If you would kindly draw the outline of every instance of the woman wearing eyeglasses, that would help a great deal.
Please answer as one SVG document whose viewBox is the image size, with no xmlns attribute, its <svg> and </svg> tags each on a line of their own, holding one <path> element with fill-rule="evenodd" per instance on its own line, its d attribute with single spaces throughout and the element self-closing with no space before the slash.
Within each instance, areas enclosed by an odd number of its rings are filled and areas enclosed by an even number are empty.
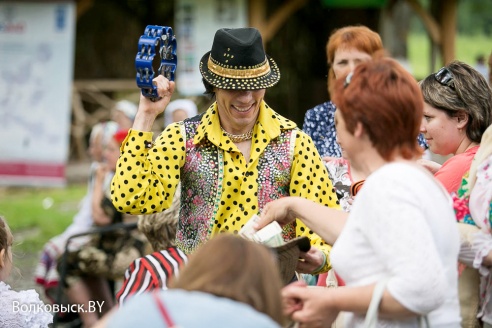
<svg viewBox="0 0 492 328">
<path fill-rule="evenodd" d="M 442 166 L 436 163 L 422 160 L 422 164 L 429 169 L 450 193 L 458 190 L 463 176 L 470 168 L 472 160 L 478 149 L 483 133 L 492 122 L 492 91 L 484 77 L 477 71 L 470 66 L 460 61 L 454 61 L 434 74 L 430 75 L 419 83 L 424 97 L 424 115 L 421 127 L 421 132 L 424 136 L 431 151 L 436 154 L 444 156 L 453 155 Z"/>
</svg>

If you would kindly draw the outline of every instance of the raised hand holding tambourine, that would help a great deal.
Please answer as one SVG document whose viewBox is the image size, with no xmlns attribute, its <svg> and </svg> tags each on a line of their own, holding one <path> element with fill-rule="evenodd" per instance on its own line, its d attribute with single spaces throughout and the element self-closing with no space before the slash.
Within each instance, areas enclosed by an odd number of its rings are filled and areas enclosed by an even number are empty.
<svg viewBox="0 0 492 328">
<path fill-rule="evenodd" d="M 140 38 L 138 44 L 138 51 L 135 59 L 136 77 L 137 86 L 141 89 L 142 95 L 153 101 L 160 99 L 157 91 L 157 87 L 153 84 L 153 80 L 156 75 L 153 65 L 154 58 L 159 53 L 160 59 L 159 67 L 157 70 L 157 75 L 162 75 L 171 81 L 174 81 L 177 64 L 177 59 L 176 50 L 177 44 L 175 36 L 171 27 L 164 26 L 148 25 L 145 29 L 144 33 Z"/>
</svg>

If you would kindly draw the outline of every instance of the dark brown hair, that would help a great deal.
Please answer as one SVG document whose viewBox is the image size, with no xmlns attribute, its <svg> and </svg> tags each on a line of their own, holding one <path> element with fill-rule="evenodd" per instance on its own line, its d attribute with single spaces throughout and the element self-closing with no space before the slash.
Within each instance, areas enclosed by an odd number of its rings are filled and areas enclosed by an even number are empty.
<svg viewBox="0 0 492 328">
<path fill-rule="evenodd" d="M 189 258 L 189 262 L 182 270 L 179 276 L 170 283 L 170 288 L 178 288 L 191 291 L 200 291 L 242 302 L 250 305 L 258 311 L 264 313 L 280 324 L 284 324 L 284 317 L 282 311 L 281 291 L 282 283 L 275 256 L 267 247 L 247 240 L 232 234 L 220 234 L 198 248 Z"/>
<path fill-rule="evenodd" d="M 343 117 L 348 131 L 353 134 L 357 125 L 361 123 L 365 132 L 380 155 L 386 160 L 392 160 L 397 153 L 406 159 L 411 159 L 420 155 L 422 151 L 417 142 L 420 127 L 423 115 L 423 98 L 417 82 L 410 73 L 395 60 L 383 57 L 379 57 L 367 62 L 362 63 L 356 67 L 349 83 L 349 78 L 337 80 L 335 89 L 334 100 Z"/>
<path fill-rule="evenodd" d="M 204 95 L 210 100 L 215 99 L 215 95 L 214 86 L 208 82 L 203 78 L 202 77 L 202 82 L 205 88 L 205 90 Z"/>
<path fill-rule="evenodd" d="M 469 139 L 474 142 L 480 143 L 482 136 L 485 131 L 492 123 L 492 91 L 485 78 L 471 66 L 463 62 L 457 61 L 453 61 L 445 67 L 453 74 L 453 88 L 449 86 L 443 85 L 436 80 L 434 72 L 419 83 L 425 102 L 435 108 L 442 110 L 450 117 L 455 117 L 464 112 L 468 117 L 468 122 L 466 128 L 466 134 Z"/>
</svg>

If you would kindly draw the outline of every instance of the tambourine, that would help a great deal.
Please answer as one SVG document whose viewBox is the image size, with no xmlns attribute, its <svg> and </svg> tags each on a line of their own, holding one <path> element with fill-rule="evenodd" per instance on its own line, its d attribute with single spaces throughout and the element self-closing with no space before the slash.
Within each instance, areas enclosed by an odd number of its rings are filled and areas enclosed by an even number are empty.
<svg viewBox="0 0 492 328">
<path fill-rule="evenodd" d="M 153 85 L 152 81 L 156 74 L 154 70 L 153 63 L 154 59 L 157 54 L 160 56 L 160 65 L 157 71 L 157 75 L 162 75 L 171 81 L 174 81 L 177 64 L 177 59 L 176 50 L 177 44 L 175 36 L 171 27 L 163 26 L 148 25 L 145 29 L 144 33 L 140 38 L 138 44 L 138 51 L 135 58 L 136 78 L 137 86 L 141 89 L 142 95 L 149 98 L 153 101 L 160 99 L 157 93 L 157 88 Z"/>
</svg>

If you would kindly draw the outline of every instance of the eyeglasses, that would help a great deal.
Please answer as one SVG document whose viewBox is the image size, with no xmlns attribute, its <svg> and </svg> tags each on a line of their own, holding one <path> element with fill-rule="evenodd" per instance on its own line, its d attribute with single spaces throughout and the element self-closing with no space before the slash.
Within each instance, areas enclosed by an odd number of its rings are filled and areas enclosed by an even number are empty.
<svg viewBox="0 0 492 328">
<path fill-rule="evenodd" d="M 449 87 L 454 90 L 455 90 L 454 79 L 454 77 L 450 70 L 446 67 L 442 67 L 439 71 L 434 74 L 434 77 L 438 83 L 439 82 L 442 85 Z"/>
<path fill-rule="evenodd" d="M 344 83 L 344 89 L 348 87 L 348 86 L 351 82 L 353 75 L 353 71 L 349 73 L 346 77 Z"/>
</svg>

